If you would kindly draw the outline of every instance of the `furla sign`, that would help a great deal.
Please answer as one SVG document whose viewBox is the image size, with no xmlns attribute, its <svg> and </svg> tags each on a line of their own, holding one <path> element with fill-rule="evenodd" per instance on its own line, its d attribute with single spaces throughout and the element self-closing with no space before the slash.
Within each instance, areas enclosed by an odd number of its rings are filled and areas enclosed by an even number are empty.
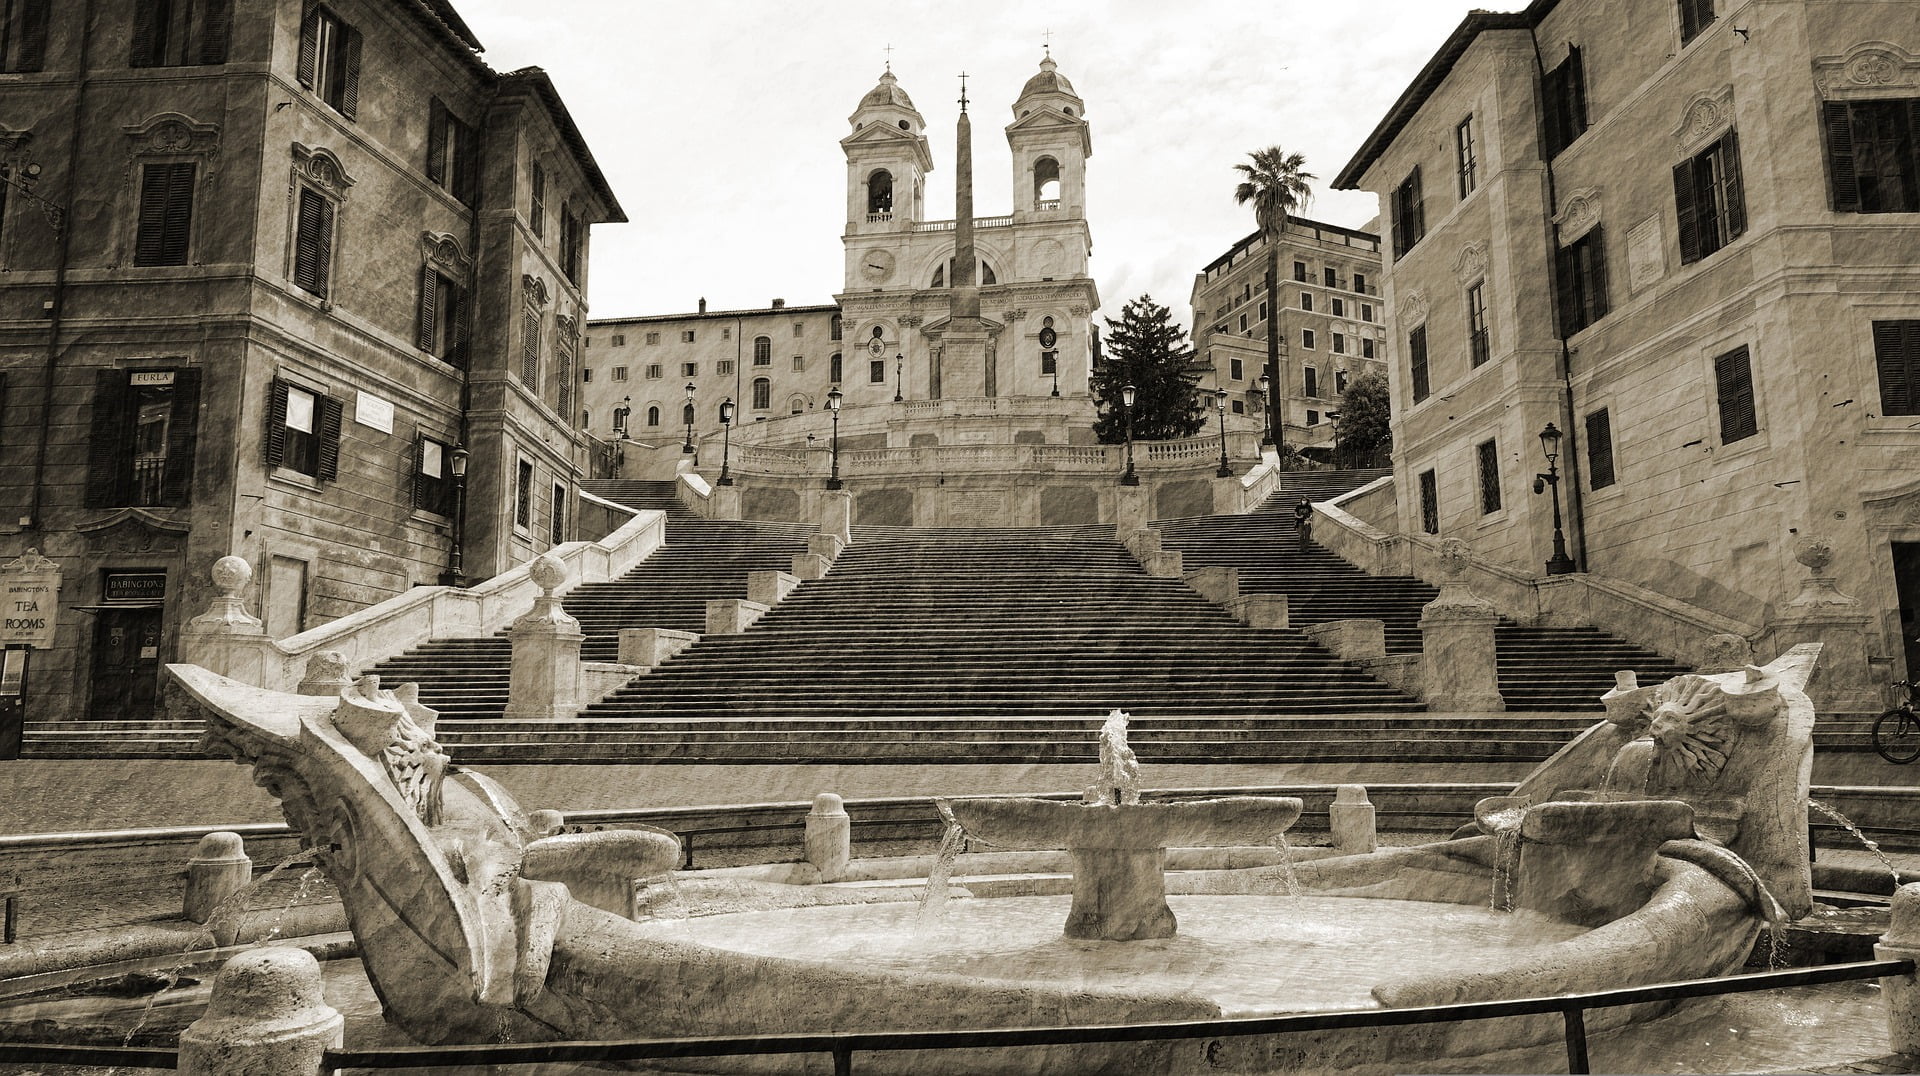
<svg viewBox="0 0 1920 1076">
<path fill-rule="evenodd" d="M 0 646 L 46 648 L 53 646 L 57 617 L 61 572 L 54 562 L 30 548 L 20 557 L 0 566 Z"/>
</svg>

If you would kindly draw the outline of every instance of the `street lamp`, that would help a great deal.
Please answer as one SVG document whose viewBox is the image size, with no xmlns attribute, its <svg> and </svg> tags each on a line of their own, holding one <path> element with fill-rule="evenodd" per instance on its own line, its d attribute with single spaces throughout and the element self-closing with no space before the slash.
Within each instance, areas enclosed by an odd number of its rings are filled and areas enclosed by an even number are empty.
<svg viewBox="0 0 1920 1076">
<path fill-rule="evenodd" d="M 448 567 L 441 577 L 441 585 L 459 587 L 465 585 L 464 568 L 464 514 L 466 494 L 466 479 L 469 453 L 463 444 L 456 444 L 449 453 L 447 462 L 454 486 L 454 498 Z"/>
<path fill-rule="evenodd" d="M 1538 436 L 1549 466 L 1548 473 L 1537 474 L 1533 489 L 1536 495 L 1544 491 L 1550 491 L 1553 511 L 1552 553 L 1546 564 L 1547 575 L 1570 574 L 1578 569 L 1566 550 L 1558 492 L 1558 476 L 1556 463 L 1563 435 L 1553 422 L 1549 422 Z"/>
<path fill-rule="evenodd" d="M 1125 417 L 1126 439 L 1126 467 L 1119 484 L 1126 486 L 1138 486 L 1140 482 L 1134 466 L 1133 439 L 1133 412 L 1136 396 L 1136 387 L 1129 382 L 1122 387 L 1122 400 Z"/>
<path fill-rule="evenodd" d="M 693 426 L 695 415 L 695 401 L 696 387 L 693 382 L 689 382 L 685 388 L 686 403 L 683 409 L 686 423 L 686 437 L 683 446 L 683 453 L 692 453 L 696 450 L 693 441 Z"/>
<path fill-rule="evenodd" d="M 1272 380 L 1268 375 L 1262 374 L 1257 382 L 1261 400 L 1264 419 L 1263 424 L 1263 446 L 1275 444 L 1273 429 L 1273 409 L 1270 405 L 1271 401 L 1270 393 Z"/>
<path fill-rule="evenodd" d="M 901 402 L 903 398 L 902 390 L 904 358 L 902 353 L 896 353 L 896 392 L 894 402 Z"/>
<path fill-rule="evenodd" d="M 716 484 L 723 486 L 729 486 L 734 484 L 729 472 L 730 438 L 730 428 L 734 413 L 734 404 L 730 397 L 723 399 L 719 407 L 720 418 L 723 425 L 723 467 Z"/>
<path fill-rule="evenodd" d="M 825 487 L 829 490 L 839 490 L 843 488 L 843 483 L 839 477 L 838 460 L 838 417 L 842 405 L 843 395 L 839 389 L 835 388 L 827 393 L 827 405 L 832 417 L 831 471 Z"/>
<path fill-rule="evenodd" d="M 1216 391 L 1216 408 L 1219 420 L 1220 440 L 1221 449 L 1220 464 L 1216 472 L 1217 477 L 1231 477 L 1234 473 L 1229 461 L 1224 423 L 1224 417 L 1227 407 L 1228 392 L 1223 388 Z"/>
</svg>

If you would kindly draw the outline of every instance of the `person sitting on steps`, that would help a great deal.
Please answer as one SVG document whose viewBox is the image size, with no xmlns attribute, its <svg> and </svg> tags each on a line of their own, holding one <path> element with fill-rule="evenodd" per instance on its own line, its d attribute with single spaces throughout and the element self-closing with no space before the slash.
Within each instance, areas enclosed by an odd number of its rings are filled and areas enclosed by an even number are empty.
<svg viewBox="0 0 1920 1076">
<path fill-rule="evenodd" d="M 1302 497 L 1295 506 L 1293 512 L 1300 541 L 1303 545 L 1311 542 L 1312 508 L 1308 498 Z"/>
</svg>

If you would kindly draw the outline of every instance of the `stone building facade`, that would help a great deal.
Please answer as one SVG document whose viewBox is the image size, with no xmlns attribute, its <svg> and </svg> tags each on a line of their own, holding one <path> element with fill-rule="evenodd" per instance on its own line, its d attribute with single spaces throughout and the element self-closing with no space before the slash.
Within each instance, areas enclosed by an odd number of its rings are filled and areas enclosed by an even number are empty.
<svg viewBox="0 0 1920 1076">
<path fill-rule="evenodd" d="M 1272 322 L 1280 335 L 1279 352 L 1284 443 L 1297 447 L 1330 450 L 1341 397 L 1350 379 L 1368 372 L 1385 373 L 1386 320 L 1380 297 L 1380 242 L 1373 233 L 1296 217 L 1290 219 L 1279 252 L 1279 314 Z M 1257 385 L 1266 367 L 1266 335 L 1269 323 L 1265 285 L 1265 238 L 1257 231 L 1239 241 L 1196 275 L 1190 300 L 1196 339 L 1196 360 L 1209 371 L 1204 387 L 1228 390 L 1230 413 L 1264 416 L 1266 402 Z"/>
<path fill-rule="evenodd" d="M 1466 538 L 1479 556 L 1537 574 L 1552 553 L 1550 496 L 1529 491 L 1547 462 L 1537 435 L 1550 422 L 1566 434 L 1560 456 L 1570 552 L 1580 568 L 1641 586 L 1752 627 L 1806 612 L 1796 555 L 1819 561 L 1820 538 L 1833 550 L 1826 575 L 1869 621 L 1863 646 L 1876 678 L 1920 673 L 1913 641 L 1920 579 L 1920 227 L 1920 5 L 1902 2 L 1836 4 L 1769 0 L 1536 0 L 1522 12 L 1469 14 L 1368 138 L 1334 185 L 1377 192 L 1390 238 L 1384 302 L 1390 314 L 1396 486 L 1403 529 Z"/>
<path fill-rule="evenodd" d="M 572 423 L 575 343 L 584 323 L 588 226 L 622 214 L 548 77 L 536 67 L 500 75 L 479 59 L 479 42 L 446 0 L 216 0 L 188 5 L 147 0 L 20 0 L 6 17 L 42 18 L 31 49 L 9 48 L 0 147 L 8 182 L 0 225 L 0 377 L 5 377 L 0 465 L 0 560 L 36 548 L 64 572 L 56 640 L 33 655 L 28 720 L 145 717 L 182 623 L 208 607 L 210 565 L 233 553 L 257 566 L 246 604 L 281 638 L 447 576 L 461 535 L 465 575 L 486 578 L 568 536 L 568 505 L 590 447 Z M 464 535 L 457 513 L 456 445 L 466 452 Z"/>
</svg>

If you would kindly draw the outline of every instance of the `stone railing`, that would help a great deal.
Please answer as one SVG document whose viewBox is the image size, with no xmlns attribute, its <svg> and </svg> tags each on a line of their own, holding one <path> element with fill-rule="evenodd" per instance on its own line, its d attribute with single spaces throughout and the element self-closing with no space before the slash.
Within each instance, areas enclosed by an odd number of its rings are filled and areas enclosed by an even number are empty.
<svg viewBox="0 0 1920 1076">
<path fill-rule="evenodd" d="M 915 226 L 915 231 L 924 232 L 953 231 L 956 227 L 956 220 L 920 221 Z M 973 224 L 977 228 L 987 228 L 1008 227 L 1012 225 L 1013 219 L 1011 215 L 991 217 L 976 217 Z"/>
</svg>

